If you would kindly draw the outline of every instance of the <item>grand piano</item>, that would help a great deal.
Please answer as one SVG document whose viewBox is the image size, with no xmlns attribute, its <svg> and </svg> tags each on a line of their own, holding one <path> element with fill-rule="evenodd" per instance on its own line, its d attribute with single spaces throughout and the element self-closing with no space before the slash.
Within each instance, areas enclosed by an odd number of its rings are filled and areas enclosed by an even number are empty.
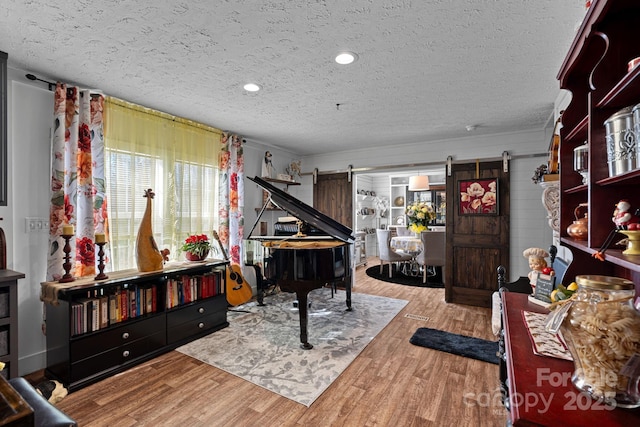
<svg viewBox="0 0 640 427">
<path fill-rule="evenodd" d="M 300 340 L 302 349 L 310 349 L 314 346 L 308 342 L 308 293 L 312 290 L 326 286 L 330 286 L 334 289 L 339 286 L 345 288 L 347 310 L 351 312 L 351 289 L 352 285 L 351 246 L 355 240 L 352 230 L 262 179 L 257 177 L 246 177 L 267 191 L 269 195 L 246 239 L 260 241 L 266 253 L 264 269 L 265 277 L 278 285 L 282 291 L 295 293 L 298 303 L 300 322 Z M 265 209 L 271 203 L 298 219 L 295 232 L 270 236 L 253 236 L 252 234 Z"/>
</svg>

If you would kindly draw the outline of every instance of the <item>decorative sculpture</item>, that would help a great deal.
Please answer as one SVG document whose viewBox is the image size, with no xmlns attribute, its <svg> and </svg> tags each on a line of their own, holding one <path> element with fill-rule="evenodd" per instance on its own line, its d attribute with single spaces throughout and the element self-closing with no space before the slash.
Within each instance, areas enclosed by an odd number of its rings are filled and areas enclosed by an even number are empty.
<svg viewBox="0 0 640 427">
<path fill-rule="evenodd" d="M 601 261 L 604 261 L 605 257 L 604 253 L 617 235 L 619 231 L 638 231 L 638 224 L 640 224 L 640 208 L 638 209 L 632 214 L 630 210 L 631 209 L 631 205 L 627 199 L 622 199 L 615 206 L 612 218 L 612 222 L 615 224 L 615 228 L 612 230 L 604 241 L 599 250 L 591 256 Z M 634 250 L 630 252 L 622 252 L 626 255 L 637 255 Z M 627 234 L 629 240 L 635 233 L 630 234 L 632 235 Z M 632 244 L 632 246 L 637 246 L 637 244 Z M 636 251 L 640 253 L 640 250 Z"/>
<path fill-rule="evenodd" d="M 147 198 L 146 207 L 138 233 L 136 243 L 136 260 L 139 272 L 145 272 L 161 270 L 163 267 L 163 256 L 160 252 L 153 236 L 151 215 L 152 209 L 151 201 L 155 195 L 152 189 L 145 190 L 144 198 Z"/>
<path fill-rule="evenodd" d="M 285 170 L 288 175 L 291 176 L 291 179 L 295 179 L 296 176 L 299 177 L 301 176 L 301 160 L 294 160 L 287 166 Z"/>
<path fill-rule="evenodd" d="M 262 177 L 265 178 L 273 178 L 274 172 L 272 161 L 272 154 L 268 151 L 265 152 L 264 160 L 262 166 Z"/>
<path fill-rule="evenodd" d="M 612 220 L 618 229 L 623 229 L 630 224 L 639 222 L 638 217 L 631 212 L 631 205 L 627 199 L 623 199 L 616 204 L 612 218 Z"/>
<path fill-rule="evenodd" d="M 544 273 L 544 269 L 547 268 L 547 262 L 545 258 L 549 257 L 549 254 L 544 249 L 540 248 L 531 247 L 523 251 L 523 256 L 528 259 L 529 265 L 531 271 L 527 274 L 533 289 L 535 289 L 536 279 L 538 273 Z"/>
</svg>

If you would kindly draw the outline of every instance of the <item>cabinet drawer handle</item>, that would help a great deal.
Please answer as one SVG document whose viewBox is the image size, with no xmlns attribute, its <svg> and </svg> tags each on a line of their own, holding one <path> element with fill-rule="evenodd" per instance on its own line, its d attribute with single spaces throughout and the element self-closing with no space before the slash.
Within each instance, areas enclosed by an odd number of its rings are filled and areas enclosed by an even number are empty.
<svg viewBox="0 0 640 427">
<path fill-rule="evenodd" d="M 124 332 L 122 335 L 123 340 L 124 339 L 128 339 L 130 335 L 129 334 L 128 332 Z"/>
<path fill-rule="evenodd" d="M 203 322 L 200 322 L 198 325 L 199 328 L 202 329 L 206 326 L 205 325 Z"/>
<path fill-rule="evenodd" d="M 123 357 L 129 357 L 130 353 L 128 350 L 123 351 Z"/>
<path fill-rule="evenodd" d="M 200 307 L 198 310 L 199 313 L 202 314 L 206 311 L 205 310 L 203 307 Z"/>
</svg>

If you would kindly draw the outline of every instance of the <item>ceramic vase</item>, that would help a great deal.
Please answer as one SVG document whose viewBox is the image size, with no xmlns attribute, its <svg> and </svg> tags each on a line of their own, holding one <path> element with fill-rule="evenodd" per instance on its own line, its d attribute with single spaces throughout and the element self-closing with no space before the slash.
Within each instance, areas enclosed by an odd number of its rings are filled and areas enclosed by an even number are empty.
<svg viewBox="0 0 640 427">
<path fill-rule="evenodd" d="M 151 199 L 155 196 L 151 188 L 145 191 L 144 197 L 147 198 L 146 207 L 138 232 L 136 242 L 136 263 L 140 272 L 145 272 L 162 270 L 163 266 L 163 257 L 158 248 L 153 236 L 151 215 L 152 211 Z"/>
</svg>

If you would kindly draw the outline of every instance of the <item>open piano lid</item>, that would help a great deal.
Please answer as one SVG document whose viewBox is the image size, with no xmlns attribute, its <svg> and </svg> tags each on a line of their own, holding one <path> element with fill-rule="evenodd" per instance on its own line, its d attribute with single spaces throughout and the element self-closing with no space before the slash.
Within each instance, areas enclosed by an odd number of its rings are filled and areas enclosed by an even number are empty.
<svg viewBox="0 0 640 427">
<path fill-rule="evenodd" d="M 255 176 L 254 178 L 246 177 L 270 193 L 271 199 L 275 204 L 300 220 L 322 231 L 335 238 L 347 243 L 352 243 L 355 239 L 350 228 L 345 226 L 294 197 L 259 177 Z"/>
</svg>

